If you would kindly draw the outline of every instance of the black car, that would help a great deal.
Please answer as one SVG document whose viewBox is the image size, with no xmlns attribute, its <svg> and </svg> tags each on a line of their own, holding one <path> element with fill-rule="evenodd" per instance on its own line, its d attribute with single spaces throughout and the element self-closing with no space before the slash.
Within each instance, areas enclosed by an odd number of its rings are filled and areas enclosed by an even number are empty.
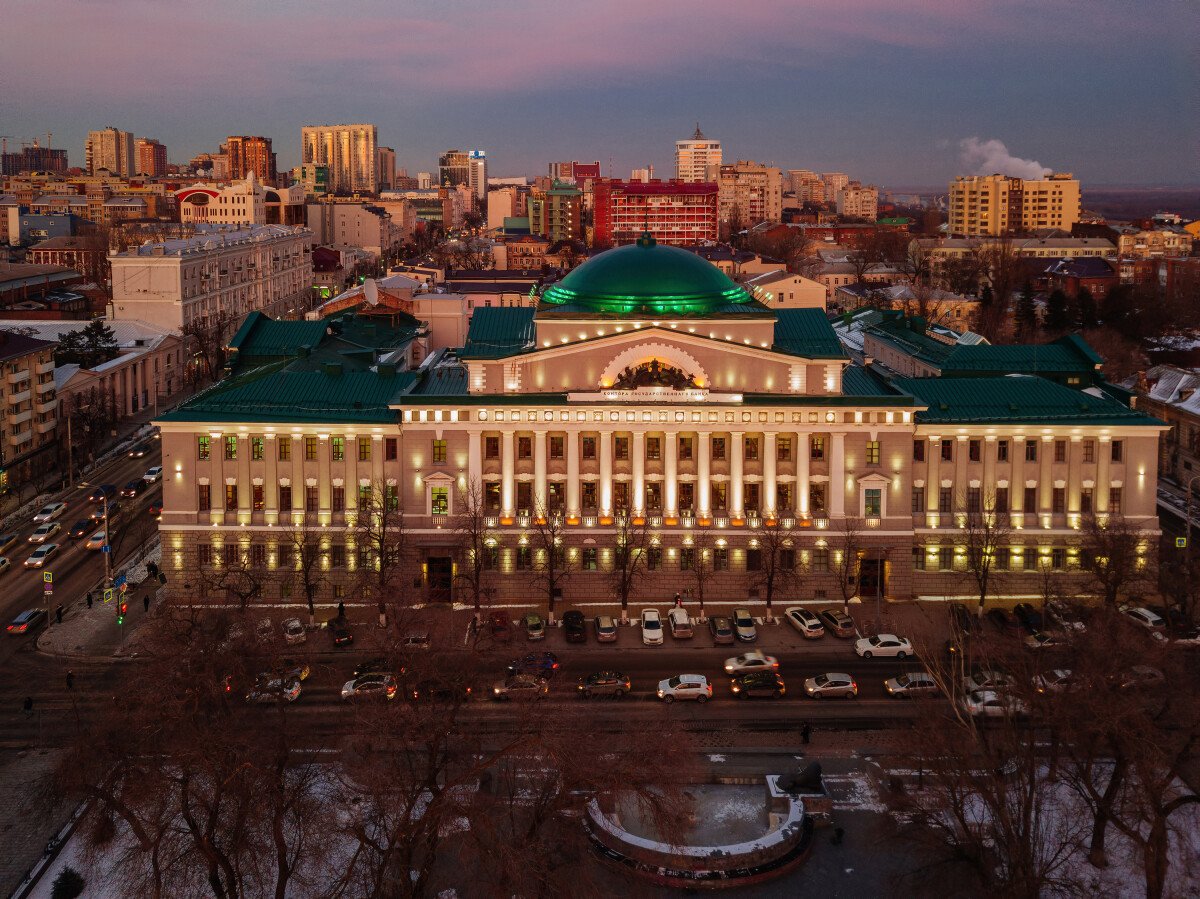
<svg viewBox="0 0 1200 899">
<path fill-rule="evenodd" d="M 565 613 L 562 618 L 566 642 L 579 643 L 587 642 L 585 618 L 582 612 L 575 610 L 570 610 Z"/>
<path fill-rule="evenodd" d="M 960 602 L 953 602 L 950 607 L 951 622 L 956 630 L 961 633 L 976 633 L 979 628 L 979 618 L 969 610 L 966 605 Z"/>
<path fill-rule="evenodd" d="M 11 634 L 24 634 L 29 633 L 47 624 L 47 612 L 43 609 L 30 609 L 19 614 L 7 627 L 7 632 Z"/>
<path fill-rule="evenodd" d="M 95 488 L 88 496 L 88 500 L 93 503 L 103 503 L 111 499 L 117 492 L 115 485 L 103 485 Z"/>
<path fill-rule="evenodd" d="M 95 525 L 91 519 L 80 519 L 74 523 L 68 531 L 68 536 L 73 539 L 80 539 L 87 536 L 94 531 Z"/>
<path fill-rule="evenodd" d="M 631 690 L 631 683 L 628 677 L 618 672 L 612 671 L 602 671 L 578 680 L 577 690 L 584 699 L 594 696 L 606 696 L 616 698 L 626 695 Z"/>
<path fill-rule="evenodd" d="M 353 671 L 352 678 L 356 680 L 361 677 L 370 674 L 393 674 L 393 666 L 388 658 L 384 657 L 377 657 L 364 661 L 357 665 Z M 403 669 L 401 669 L 401 674 L 403 674 Z"/>
<path fill-rule="evenodd" d="M 1014 608 L 1013 612 L 1017 619 L 1025 629 L 1031 633 L 1037 633 L 1041 631 L 1043 627 L 1043 616 L 1030 603 L 1019 603 Z"/>
<path fill-rule="evenodd" d="M 147 488 L 149 484 L 143 479 L 140 478 L 129 481 L 121 491 L 121 496 L 131 498 L 135 497 Z"/>
<path fill-rule="evenodd" d="M 1180 609 L 1157 605 L 1146 607 L 1151 611 L 1155 613 L 1167 623 L 1168 634 L 1175 639 L 1190 640 L 1196 640 L 1198 628 Z"/>
<path fill-rule="evenodd" d="M 148 444 L 140 444 L 130 451 L 129 456 L 135 458 L 140 458 L 146 456 L 150 451 L 152 447 Z"/>
<path fill-rule="evenodd" d="M 1000 633 L 1015 636 L 1020 635 L 1020 624 L 1014 615 L 1010 612 L 1001 608 L 993 608 L 987 612 L 987 618 Z"/>
<path fill-rule="evenodd" d="M 507 674 L 533 674 L 548 679 L 553 676 L 559 665 L 556 655 L 551 652 L 537 652 L 528 654 L 521 659 L 512 661 L 507 668 Z"/>
<path fill-rule="evenodd" d="M 107 510 L 107 515 L 110 520 L 114 519 L 120 511 L 121 507 L 120 502 L 115 501 L 107 503 L 107 506 L 98 506 L 91 511 L 90 516 L 94 522 L 103 520 Z"/>
<path fill-rule="evenodd" d="M 416 701 L 442 701 L 447 702 L 466 701 L 471 693 L 471 688 L 462 676 L 450 676 L 442 678 L 432 678 L 424 680 L 409 689 L 409 696 Z"/>
<path fill-rule="evenodd" d="M 328 627 L 334 647 L 339 646 L 348 645 L 353 642 L 353 636 L 349 629 L 348 622 L 345 618 L 340 617 L 329 620 Z"/>
<path fill-rule="evenodd" d="M 732 683 L 732 690 L 734 694 L 745 699 L 760 697 L 780 699 L 786 691 L 785 683 L 778 673 L 771 671 L 760 671 L 750 673 L 734 679 Z"/>
</svg>

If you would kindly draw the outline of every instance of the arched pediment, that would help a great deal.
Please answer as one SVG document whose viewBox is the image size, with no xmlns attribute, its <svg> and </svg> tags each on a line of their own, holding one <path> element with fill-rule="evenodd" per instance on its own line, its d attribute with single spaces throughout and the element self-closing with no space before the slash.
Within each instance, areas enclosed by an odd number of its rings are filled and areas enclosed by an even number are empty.
<svg viewBox="0 0 1200 899">
<path fill-rule="evenodd" d="M 627 348 L 612 358 L 602 373 L 599 387 L 606 388 L 613 387 L 626 369 L 635 369 L 641 365 L 657 361 L 660 365 L 678 370 L 690 378 L 696 388 L 708 388 L 709 378 L 707 373 L 696 359 L 678 346 L 659 343 L 643 343 Z"/>
</svg>

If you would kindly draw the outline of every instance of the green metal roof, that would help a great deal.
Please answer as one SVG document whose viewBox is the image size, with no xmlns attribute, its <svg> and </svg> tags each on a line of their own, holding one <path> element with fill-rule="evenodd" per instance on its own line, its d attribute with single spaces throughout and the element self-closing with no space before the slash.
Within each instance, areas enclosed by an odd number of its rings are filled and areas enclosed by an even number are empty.
<svg viewBox="0 0 1200 899">
<path fill-rule="evenodd" d="M 485 307 L 474 309 L 465 345 L 459 358 L 497 359 L 515 355 L 532 348 L 535 341 L 534 317 L 535 309 L 531 307 Z"/>
<path fill-rule="evenodd" d="M 718 308 L 753 302 L 749 292 L 735 283 L 715 266 L 695 254 L 679 248 L 659 244 L 645 232 L 636 243 L 606 251 L 593 257 L 572 271 L 559 283 L 547 289 L 542 296 L 542 303 L 560 306 L 568 304 L 598 313 L 645 316 L 706 315 Z"/>
<path fill-rule="evenodd" d="M 869 397 L 896 396 L 896 391 L 889 386 L 888 382 L 870 370 L 858 365 L 850 365 L 843 370 L 842 391 L 844 395 Z"/>
<path fill-rule="evenodd" d="M 945 360 L 958 348 L 958 344 L 948 344 L 930 337 L 921 331 L 914 331 L 909 328 L 906 319 L 887 319 L 869 327 L 866 331 L 876 338 L 892 344 L 907 355 L 940 367 Z"/>
<path fill-rule="evenodd" d="M 241 360 L 249 357 L 266 358 L 295 355 L 300 348 L 312 349 L 318 345 L 325 336 L 327 325 L 324 321 L 278 321 L 271 319 L 258 310 L 249 314 L 229 344 L 229 349 L 235 351 Z"/>
<path fill-rule="evenodd" d="M 1111 399 L 1072 389 L 1038 377 L 1021 375 L 989 378 L 938 378 L 896 379 L 892 383 L 895 388 L 916 397 L 929 407 L 916 415 L 918 423 L 1000 424 L 1005 423 L 1046 424 L 1076 423 L 1102 425 L 1158 426 L 1161 422 Z"/>
<path fill-rule="evenodd" d="M 841 343 L 823 310 L 807 308 L 803 309 L 775 309 L 777 320 L 774 333 L 774 349 L 790 354 L 812 358 L 826 358 L 843 359 L 847 358 Z"/>
<path fill-rule="evenodd" d="M 945 358 L 942 367 L 943 373 L 961 372 L 1046 373 L 1079 372 L 1092 372 L 1105 361 L 1081 338 L 1075 334 L 1043 345 L 986 345 L 958 346 Z"/>
<path fill-rule="evenodd" d="M 430 371 L 423 372 L 421 380 L 414 388 L 411 395 L 434 396 L 439 397 L 458 396 L 467 397 L 469 393 L 468 384 L 468 373 L 464 367 L 437 367 Z"/>
</svg>

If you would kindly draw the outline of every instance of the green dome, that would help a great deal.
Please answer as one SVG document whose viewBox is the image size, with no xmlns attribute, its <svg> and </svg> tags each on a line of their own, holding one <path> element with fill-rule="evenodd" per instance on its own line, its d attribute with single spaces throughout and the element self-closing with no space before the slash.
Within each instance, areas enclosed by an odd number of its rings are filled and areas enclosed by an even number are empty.
<svg viewBox="0 0 1200 899">
<path fill-rule="evenodd" d="M 559 283 L 545 290 L 541 298 L 544 303 L 597 313 L 624 315 L 701 315 L 712 314 L 731 304 L 746 304 L 754 301 L 749 293 L 704 258 L 680 248 L 658 244 L 650 234 L 644 233 L 636 243 L 600 253 L 571 272 Z"/>
</svg>

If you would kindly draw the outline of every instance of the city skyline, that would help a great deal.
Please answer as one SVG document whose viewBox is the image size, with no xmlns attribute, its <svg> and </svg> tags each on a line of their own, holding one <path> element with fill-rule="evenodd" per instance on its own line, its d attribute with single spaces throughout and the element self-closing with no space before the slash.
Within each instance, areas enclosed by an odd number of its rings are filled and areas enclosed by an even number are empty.
<svg viewBox="0 0 1200 899">
<path fill-rule="evenodd" d="M 521 13 L 471 0 L 399 9 L 375 0 L 355 4 L 358 16 L 339 23 L 335 39 L 317 30 L 322 8 L 305 0 L 289 4 L 288 14 L 217 0 L 202 20 L 173 5 L 126 3 L 101 7 L 75 0 L 63 0 L 49 17 L 46 5 L 20 1 L 8 15 L 9 33 L 25 35 L 9 52 L 11 71 L 4 131 L 17 140 L 53 134 L 52 146 L 67 149 L 72 166 L 82 166 L 86 133 L 111 125 L 163 141 L 174 164 L 216 149 L 228 134 L 259 133 L 273 139 L 281 170 L 299 164 L 301 126 L 358 121 L 378 125 L 380 144 L 395 147 L 398 167 L 431 172 L 447 146 L 478 146 L 487 150 L 490 174 L 541 175 L 553 159 L 601 159 L 603 172 L 621 178 L 648 164 L 669 174 L 675 141 L 689 137 L 696 125 L 723 144 L 725 156 L 792 168 L 841 171 L 885 187 L 939 186 L 959 174 L 1024 173 L 1034 168 L 1073 172 L 1085 186 L 1196 184 L 1198 70 L 1189 42 L 1195 21 L 1186 4 L 1092 3 L 1085 18 L 1074 3 L 998 4 L 983 10 L 934 1 L 897 7 L 879 0 L 828 7 L 765 0 L 731 17 L 726 7 L 665 1 L 652 7 L 614 0 L 598 13 L 531 0 Z M 129 44 L 132 34 L 146 38 L 138 53 L 117 57 L 96 73 L 85 66 L 98 42 Z M 51 39 L 64 50 L 48 71 L 41 50 Z"/>
</svg>

